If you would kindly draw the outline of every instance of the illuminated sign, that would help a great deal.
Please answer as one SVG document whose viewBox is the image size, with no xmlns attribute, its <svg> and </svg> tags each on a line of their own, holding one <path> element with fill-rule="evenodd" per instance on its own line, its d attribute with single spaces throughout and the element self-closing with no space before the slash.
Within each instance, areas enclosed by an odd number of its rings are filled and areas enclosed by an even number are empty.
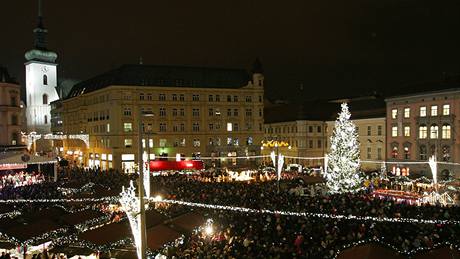
<svg viewBox="0 0 460 259">
<path fill-rule="evenodd" d="M 202 161 L 150 161 L 150 171 L 174 170 L 181 170 L 194 169 L 199 170 L 204 168 L 204 165 Z"/>
</svg>

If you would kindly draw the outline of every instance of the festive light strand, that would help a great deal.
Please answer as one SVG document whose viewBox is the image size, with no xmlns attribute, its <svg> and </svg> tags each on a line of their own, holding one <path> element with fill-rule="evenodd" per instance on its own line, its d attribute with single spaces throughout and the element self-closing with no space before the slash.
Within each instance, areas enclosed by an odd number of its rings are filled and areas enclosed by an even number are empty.
<svg viewBox="0 0 460 259">
<path fill-rule="evenodd" d="M 0 219 L 5 218 L 9 218 L 11 219 L 22 214 L 21 212 L 17 210 L 13 210 L 13 211 L 5 213 L 0 214 Z"/>
<path fill-rule="evenodd" d="M 454 225 L 460 224 L 460 220 L 441 220 L 437 219 L 435 220 L 411 218 L 399 218 L 383 217 L 365 216 L 361 216 L 337 214 L 318 213 L 306 212 L 297 212 L 276 210 L 260 209 L 254 209 L 242 207 L 221 205 L 217 205 L 184 201 L 176 200 L 163 200 L 159 201 L 151 198 L 147 201 L 152 202 L 167 203 L 181 205 L 190 207 L 194 207 L 210 209 L 215 210 L 224 210 L 247 213 L 260 214 L 267 214 L 288 216 L 305 217 L 313 217 L 329 219 L 355 220 L 362 221 L 384 222 L 399 223 L 430 224 Z"/>
<path fill-rule="evenodd" d="M 0 200 L 0 203 L 12 204 L 17 203 L 73 203 L 94 202 L 117 202 L 119 197 L 115 196 L 106 196 L 108 197 L 96 198 L 85 198 L 63 199 L 16 199 Z"/>
</svg>

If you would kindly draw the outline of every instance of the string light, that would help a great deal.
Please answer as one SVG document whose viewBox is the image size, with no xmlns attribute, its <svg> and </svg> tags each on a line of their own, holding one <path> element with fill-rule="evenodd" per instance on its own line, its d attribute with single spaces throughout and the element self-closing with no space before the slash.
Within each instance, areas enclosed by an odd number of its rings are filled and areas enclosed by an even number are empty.
<svg viewBox="0 0 460 259">
<path fill-rule="evenodd" d="M 80 198 L 58 199 L 16 199 L 0 200 L 0 203 L 6 204 L 23 203 L 74 203 L 95 202 L 118 202 L 118 197 L 116 196 L 106 196 L 108 197 L 96 198 Z"/>
<path fill-rule="evenodd" d="M 268 214 L 288 216 L 303 217 L 314 217 L 326 219 L 335 219 L 348 220 L 367 221 L 380 222 L 401 223 L 426 224 L 432 224 L 453 225 L 460 224 L 460 220 L 441 220 L 437 219 L 435 220 L 411 218 L 399 218 L 383 217 L 365 216 L 361 216 L 337 214 L 320 213 L 304 212 L 297 212 L 276 210 L 260 209 L 254 209 L 242 207 L 221 205 L 217 205 L 184 201 L 176 200 L 168 200 L 166 199 L 159 202 L 165 203 L 181 205 L 190 207 L 194 207 L 210 209 L 215 210 L 225 210 L 237 212 L 259 214 Z M 147 201 L 156 202 L 152 198 Z"/>
</svg>

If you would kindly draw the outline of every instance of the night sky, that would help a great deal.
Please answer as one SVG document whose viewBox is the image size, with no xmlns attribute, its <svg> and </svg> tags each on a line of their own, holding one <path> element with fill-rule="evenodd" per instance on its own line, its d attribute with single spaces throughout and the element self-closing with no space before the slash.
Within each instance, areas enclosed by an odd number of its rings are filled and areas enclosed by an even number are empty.
<svg viewBox="0 0 460 259">
<path fill-rule="evenodd" d="M 283 1 L 241 0 L 222 1 L 208 0 L 187 1 L 183 0 L 149 1 L 80 0 L 74 1 L 44 0 L 44 23 L 48 31 L 48 48 L 58 53 L 59 79 L 72 78 L 82 80 L 127 63 L 138 63 L 139 57 L 143 57 L 144 64 L 154 64 L 250 68 L 255 58 L 260 57 L 265 69 L 267 97 L 274 98 L 300 99 L 299 85 L 303 83 L 305 91 L 301 99 L 311 99 L 367 93 L 397 88 L 407 84 L 436 80 L 460 73 L 460 1 L 456 0 L 318 0 L 314 1 L 298 0 Z M 0 5 L 1 15 L 0 65 L 6 66 L 12 75 L 24 83 L 24 53 L 33 47 L 33 30 L 37 22 L 37 1 L 29 0 L 2 1 Z"/>
</svg>

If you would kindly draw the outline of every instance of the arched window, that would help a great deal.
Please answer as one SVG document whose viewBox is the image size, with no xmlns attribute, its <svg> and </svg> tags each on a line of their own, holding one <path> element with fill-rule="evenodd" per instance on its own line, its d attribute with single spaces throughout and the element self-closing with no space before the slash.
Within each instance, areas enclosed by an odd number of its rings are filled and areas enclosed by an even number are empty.
<svg viewBox="0 0 460 259">
<path fill-rule="evenodd" d="M 404 149 L 404 158 L 406 159 L 410 159 L 410 150 L 408 146 L 405 146 Z"/>
<path fill-rule="evenodd" d="M 48 80 L 47 75 L 43 75 L 43 85 L 48 85 Z"/>
<path fill-rule="evenodd" d="M 427 158 L 427 149 L 425 145 L 421 145 L 420 147 L 419 154 L 420 160 L 426 160 Z"/>
<path fill-rule="evenodd" d="M 451 156 L 450 153 L 450 147 L 448 146 L 443 146 L 442 151 L 443 161 L 449 161 Z"/>
<path fill-rule="evenodd" d="M 47 94 L 43 94 L 42 98 L 43 100 L 43 104 L 46 104 L 44 105 L 48 104 L 48 95 Z"/>
<path fill-rule="evenodd" d="M 438 126 L 436 125 L 432 125 L 430 128 L 430 138 L 433 139 L 437 139 L 438 137 Z"/>
<path fill-rule="evenodd" d="M 426 139 L 427 137 L 427 126 L 425 125 L 421 125 L 419 128 L 419 139 Z"/>
<path fill-rule="evenodd" d="M 44 115 L 44 124 L 48 124 L 48 119 L 47 115 Z"/>
<path fill-rule="evenodd" d="M 442 126 L 442 139 L 450 139 L 451 137 L 451 126 L 446 124 Z"/>
<path fill-rule="evenodd" d="M 392 156 L 393 158 L 397 158 L 398 156 L 398 147 L 394 146 L 392 150 Z"/>
</svg>

